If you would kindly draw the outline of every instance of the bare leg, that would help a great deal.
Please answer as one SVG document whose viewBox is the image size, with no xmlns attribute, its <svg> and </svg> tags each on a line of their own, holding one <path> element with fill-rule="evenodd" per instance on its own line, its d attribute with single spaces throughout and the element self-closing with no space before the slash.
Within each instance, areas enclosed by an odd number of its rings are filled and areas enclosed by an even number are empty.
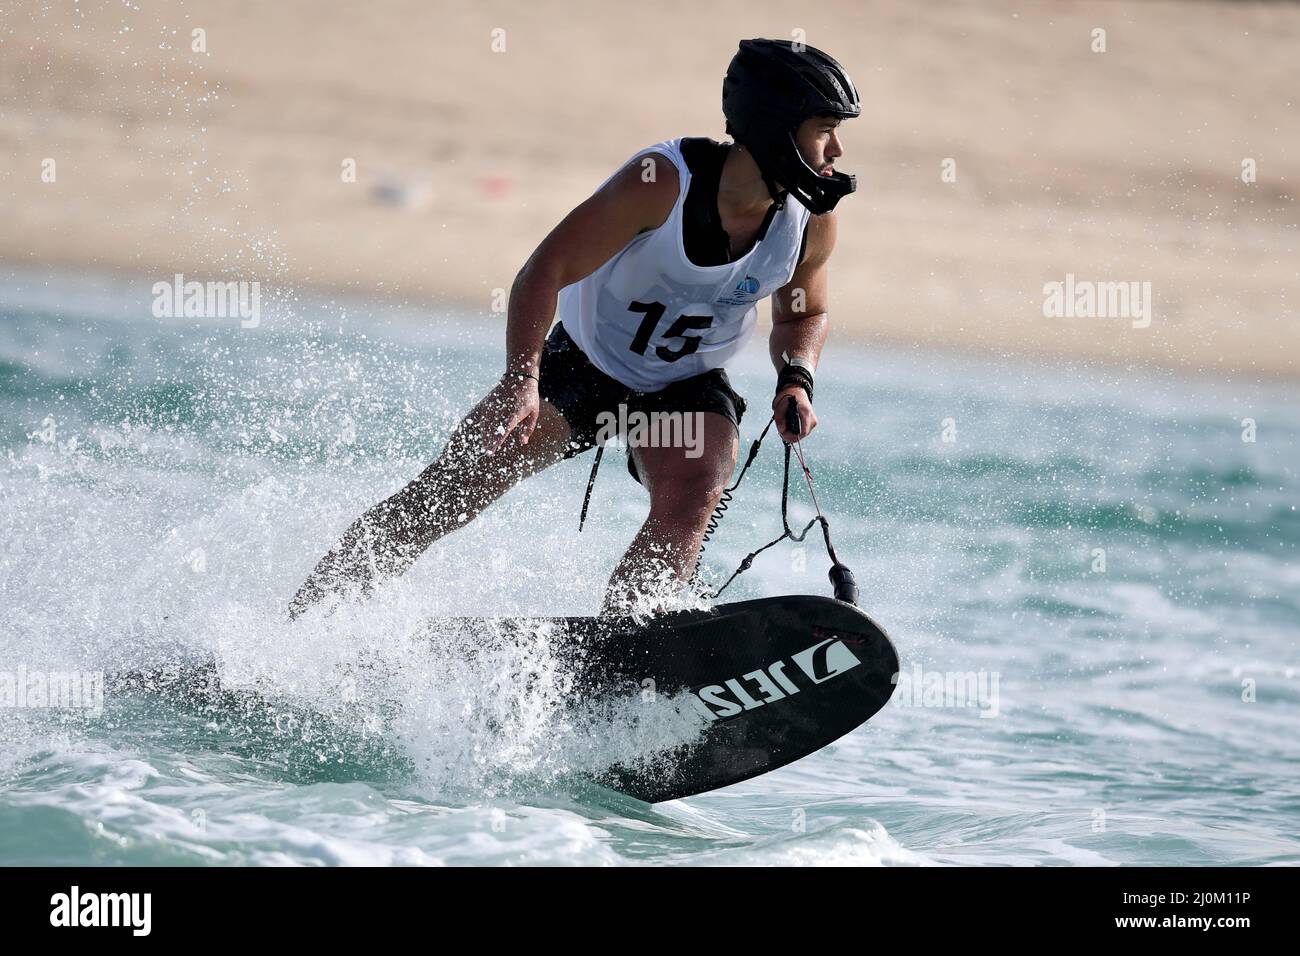
<svg viewBox="0 0 1300 956">
<path fill-rule="evenodd" d="M 448 532 L 469 522 L 519 481 L 561 460 L 569 439 L 570 428 L 556 407 L 542 399 L 537 424 L 528 444 L 522 444 L 513 434 L 494 455 L 482 451 L 477 421 L 486 408 L 486 397 L 458 424 L 440 457 L 404 488 L 368 510 L 349 527 L 338 544 L 322 558 L 289 604 L 292 619 L 328 595 L 352 588 L 368 595 L 376 580 L 404 573 L 428 547 Z"/>
<path fill-rule="evenodd" d="M 650 492 L 651 502 L 650 514 L 610 578 L 601 613 L 621 613 L 634 605 L 637 598 L 655 589 L 667 577 L 684 586 L 694 572 L 704 531 L 735 467 L 739 444 L 737 427 L 722 414 L 703 413 L 703 452 L 698 458 L 688 458 L 683 448 L 635 448 L 637 470 Z"/>
</svg>

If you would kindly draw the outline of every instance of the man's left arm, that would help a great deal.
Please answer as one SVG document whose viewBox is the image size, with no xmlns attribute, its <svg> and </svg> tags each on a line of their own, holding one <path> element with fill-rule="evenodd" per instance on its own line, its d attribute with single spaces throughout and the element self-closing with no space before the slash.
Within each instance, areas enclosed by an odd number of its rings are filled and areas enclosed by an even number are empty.
<svg viewBox="0 0 1300 956">
<path fill-rule="evenodd" d="M 812 405 L 812 380 L 828 331 L 828 295 L 827 266 L 835 241 L 837 228 L 836 213 L 810 216 L 804 256 L 788 283 L 772 295 L 772 328 L 768 348 L 778 373 L 778 387 L 773 402 L 777 428 L 786 442 L 806 436 L 818 423 Z M 797 436 L 785 428 L 786 405 L 791 401 L 796 402 L 803 422 L 803 434 Z M 787 356 L 794 362 L 787 369 Z"/>
</svg>

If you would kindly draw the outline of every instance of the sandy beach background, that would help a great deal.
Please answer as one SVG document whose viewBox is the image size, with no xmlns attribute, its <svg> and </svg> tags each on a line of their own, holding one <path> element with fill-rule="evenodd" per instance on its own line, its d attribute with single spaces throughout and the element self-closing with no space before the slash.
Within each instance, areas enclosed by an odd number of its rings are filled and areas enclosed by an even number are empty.
<svg viewBox="0 0 1300 956">
<path fill-rule="evenodd" d="M 1297 194 L 1300 189 L 1300 6 L 1280 3 L 794 3 L 426 2 L 83 2 L 10 2 L 0 14 L 0 279 L 6 263 L 122 271 L 148 278 L 232 278 L 397 297 L 427 307 L 431 323 L 445 306 L 467 307 L 500 324 L 492 302 L 547 231 L 636 149 L 675 135 L 723 136 L 720 79 L 740 37 L 802 37 L 844 62 L 864 97 L 864 117 L 845 126 L 843 169 L 859 175 L 859 192 L 842 204 L 840 243 L 832 263 L 833 333 L 878 342 L 1171 366 L 1247 379 L 1298 374 Z M 1155 305 L 1149 328 L 1121 318 L 1043 318 L 1043 286 L 1068 274 L 1087 281 L 1150 281 Z M 940 176 L 947 159 L 955 161 L 955 182 Z M 1096 29 L 1105 30 L 1105 52 L 1094 52 Z"/>
</svg>

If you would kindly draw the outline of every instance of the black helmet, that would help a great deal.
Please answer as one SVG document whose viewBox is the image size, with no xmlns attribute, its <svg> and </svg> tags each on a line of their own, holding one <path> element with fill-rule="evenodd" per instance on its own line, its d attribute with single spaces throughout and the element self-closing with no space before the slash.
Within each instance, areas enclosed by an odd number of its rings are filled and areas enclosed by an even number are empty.
<svg viewBox="0 0 1300 956">
<path fill-rule="evenodd" d="M 783 202 L 774 185 L 779 182 L 815 215 L 830 211 L 842 197 L 856 190 L 856 177 L 838 172 L 829 177 L 818 175 L 800 155 L 794 135 L 802 121 L 819 114 L 850 118 L 860 115 L 861 107 L 856 89 L 841 65 L 827 54 L 808 45 L 768 39 L 742 40 L 723 81 L 723 110 L 730 134 L 751 152 L 775 201 Z"/>
</svg>

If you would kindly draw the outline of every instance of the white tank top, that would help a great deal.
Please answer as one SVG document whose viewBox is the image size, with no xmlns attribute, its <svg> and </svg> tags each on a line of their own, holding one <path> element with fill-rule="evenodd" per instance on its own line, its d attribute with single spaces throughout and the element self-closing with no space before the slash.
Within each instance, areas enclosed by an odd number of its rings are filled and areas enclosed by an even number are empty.
<svg viewBox="0 0 1300 956">
<path fill-rule="evenodd" d="M 557 311 L 564 328 L 597 368 L 634 390 L 647 392 L 724 365 L 750 339 L 757 322 L 756 302 L 787 284 L 797 267 L 809 211 L 791 196 L 773 217 L 762 240 L 736 262 L 702 268 L 686 257 L 683 234 L 683 210 L 692 176 L 681 151 L 679 137 L 639 151 L 632 161 L 656 152 L 669 158 L 678 171 L 679 193 L 670 215 L 659 228 L 640 234 L 589 276 L 561 289 Z"/>
</svg>

